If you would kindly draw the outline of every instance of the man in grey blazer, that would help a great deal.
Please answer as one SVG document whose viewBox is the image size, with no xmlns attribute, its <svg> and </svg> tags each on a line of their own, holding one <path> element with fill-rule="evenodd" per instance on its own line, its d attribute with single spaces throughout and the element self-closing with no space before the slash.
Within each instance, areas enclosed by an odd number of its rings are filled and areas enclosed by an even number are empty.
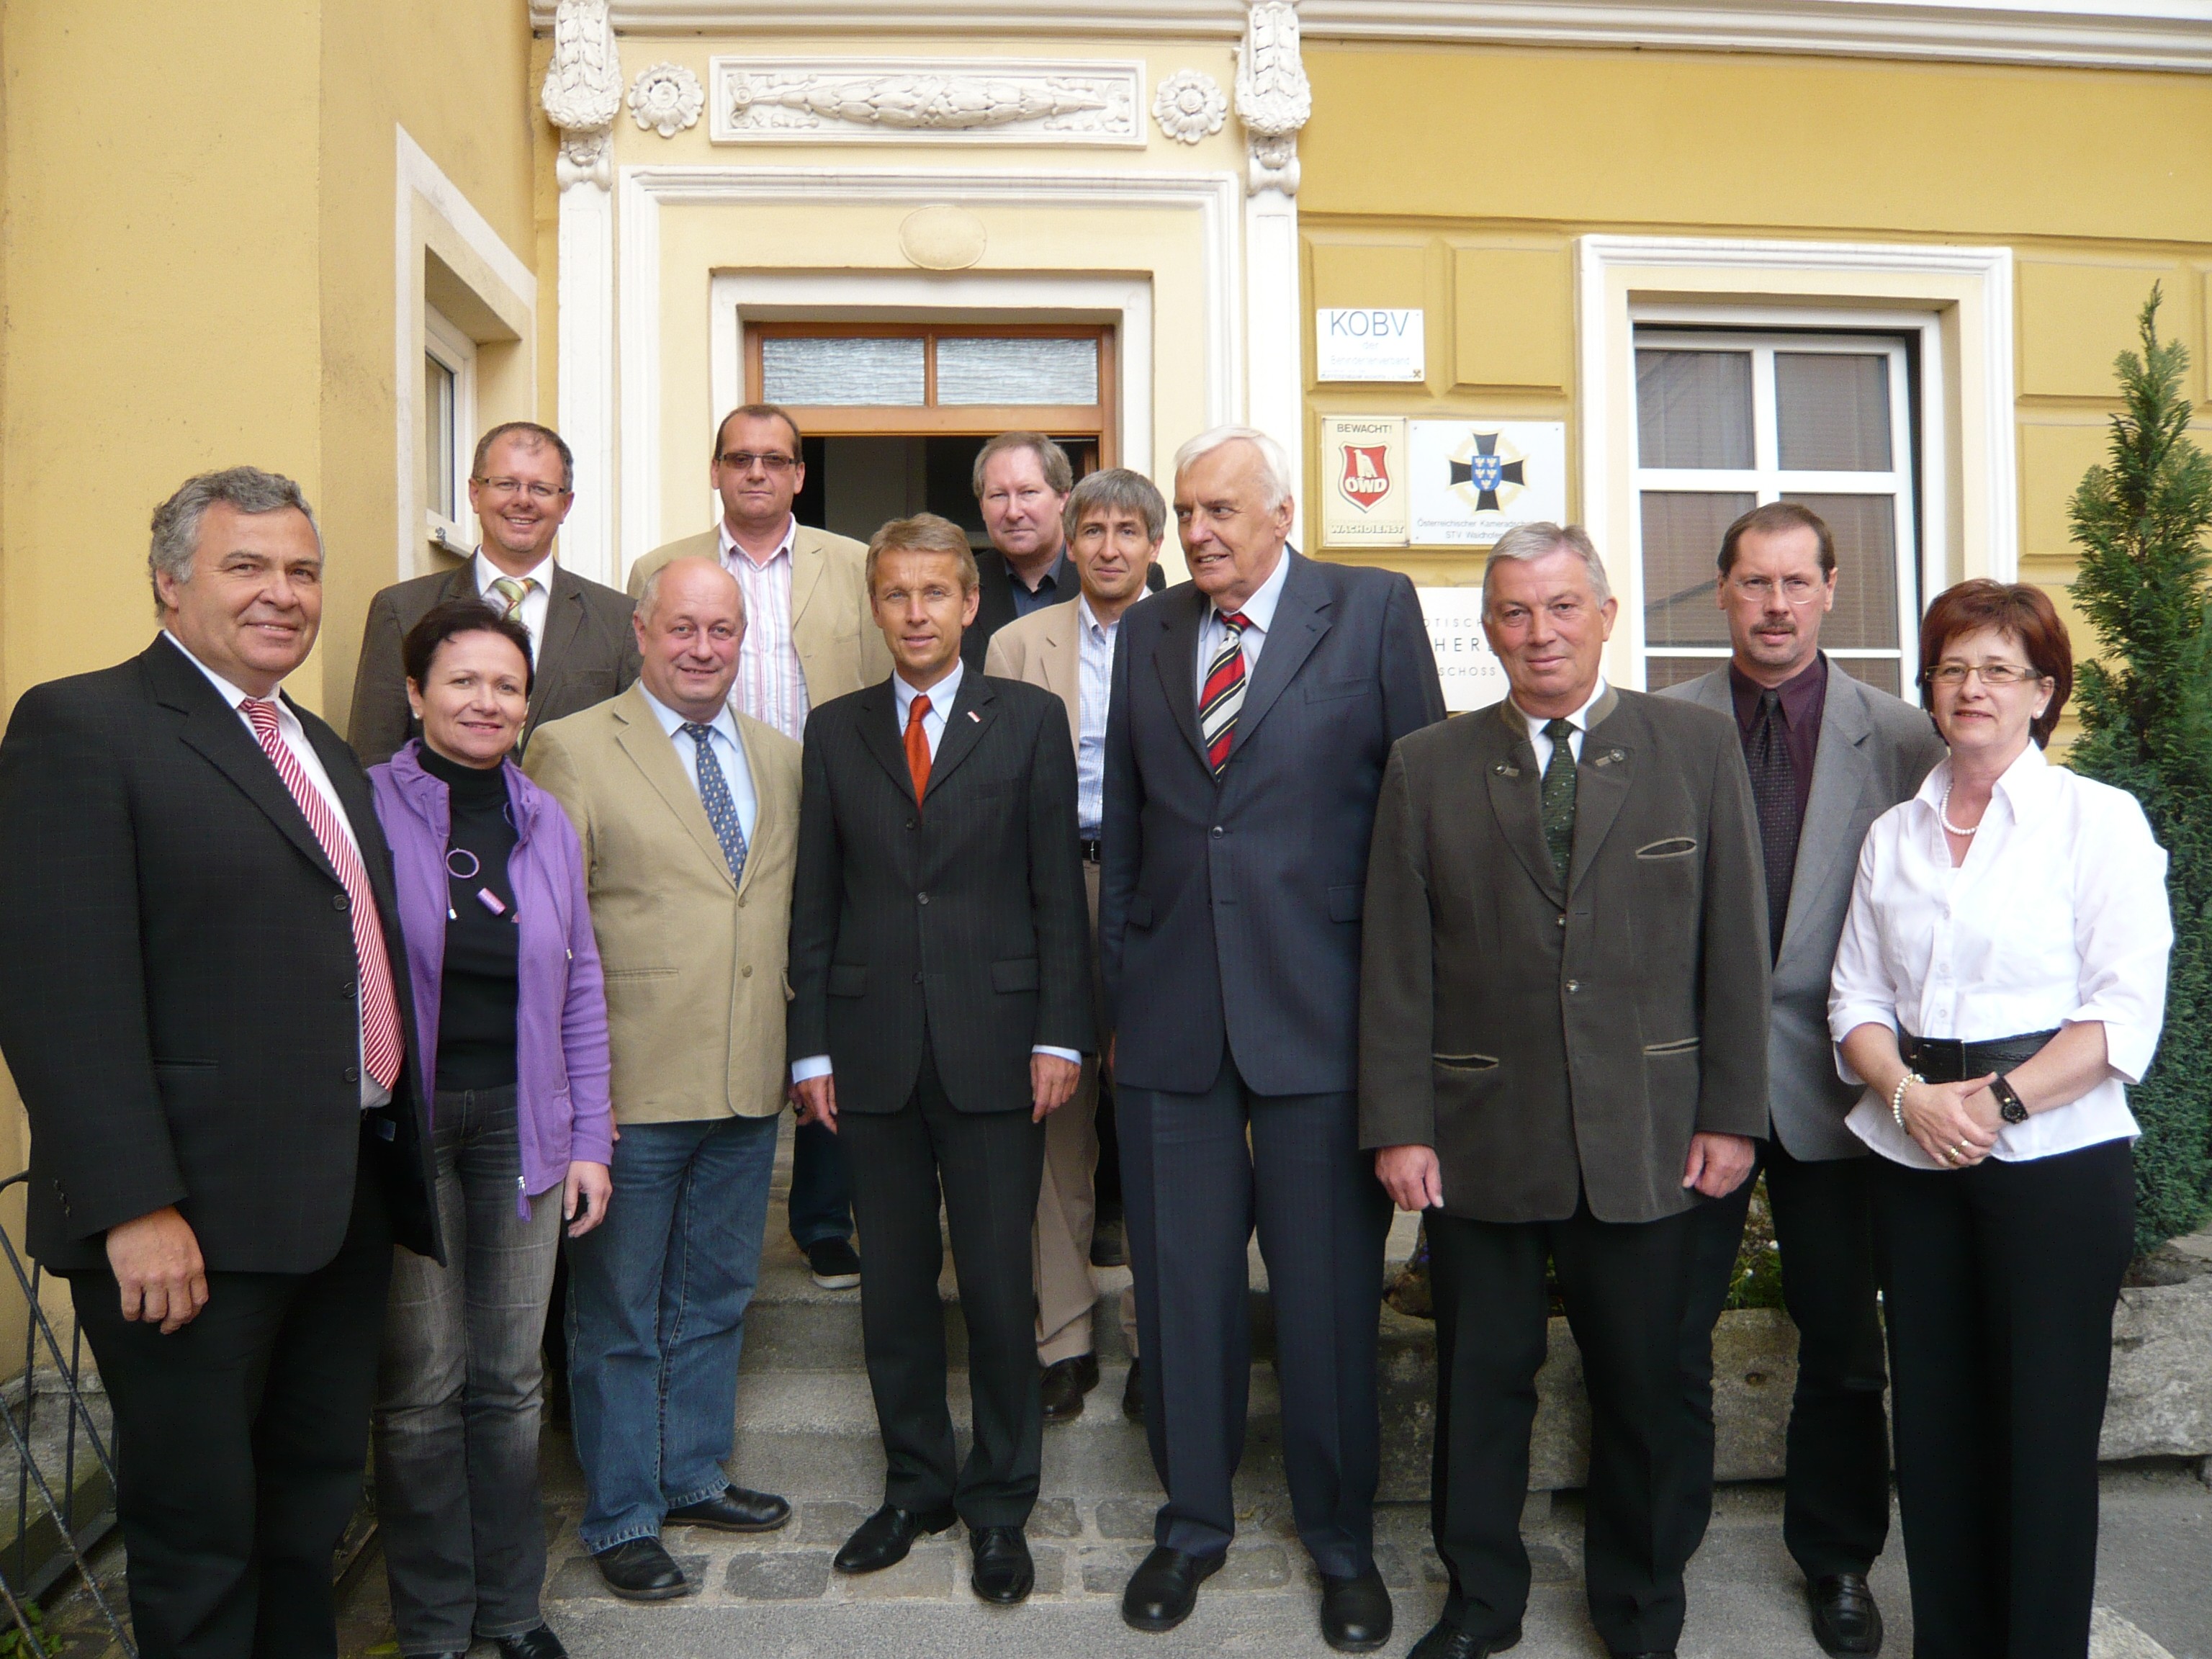
<svg viewBox="0 0 2212 1659">
<path fill-rule="evenodd" d="M 1485 629 L 1512 686 L 1510 700 L 1400 742 L 1382 787 L 1368 878 L 1360 1019 L 1360 1138 L 1399 1206 L 1426 1212 L 1439 1341 L 1431 1530 L 1451 1581 L 1441 1621 L 1412 1650 L 1415 1659 L 1484 1659 L 1517 1643 L 1531 1576 L 1520 1534 L 1537 1371 L 1546 1355 L 1549 1259 L 1581 1353 L 1592 1410 L 1584 1571 L 1592 1622 L 1613 1656 L 1672 1656 L 1684 1618 L 1683 1570 L 1695 1546 L 1680 1498 L 1695 1450 L 1682 1401 L 1678 1354 L 1698 1205 L 1746 1181 L 1766 1115 L 1767 948 L 1757 887 L 1758 841 L 1743 766 L 1729 722 L 1708 711 L 1607 686 L 1600 665 L 1615 611 L 1597 554 L 1580 529 L 1536 524 L 1511 531 L 1492 551 L 1485 579 Z"/>
<path fill-rule="evenodd" d="M 1316 562 L 1285 546 L 1292 514 L 1289 465 L 1272 440 L 1249 428 L 1224 428 L 1194 439 L 1177 453 L 1174 506 L 1193 580 L 1134 606 L 1120 623 L 1106 736 L 1100 936 L 1116 1080 L 1124 1199 L 1137 1297 L 1146 1434 L 1167 1499 L 1157 1515 L 1154 1549 L 1124 1590 L 1123 1618 L 1139 1630 L 1167 1631 L 1189 1613 L 1200 1581 L 1219 1567 L 1236 1527 L 1231 1484 L 1243 1448 L 1249 1365 L 1246 1250 L 1255 1221 L 1274 1304 L 1285 1473 L 1299 1534 L 1322 1574 L 1323 1636 L 1341 1650 L 1367 1650 L 1388 1641 L 1392 1606 L 1372 1561 L 1371 1505 L 1380 1468 L 1375 1367 L 1387 1207 L 1359 1157 L 1355 1093 L 1361 911 L 1376 797 L 1391 744 L 1444 714 L 1439 678 L 1413 586 L 1402 574 Z"/>
<path fill-rule="evenodd" d="M 1804 506 L 1779 501 L 1753 509 L 1730 526 L 1719 548 L 1717 594 L 1732 639 L 1729 665 L 1664 693 L 1729 715 L 1738 729 L 1758 811 L 1774 985 L 1769 1045 L 1771 1126 L 1759 1155 L 1779 1249 L 1785 1302 L 1799 1332 L 1799 1370 L 1787 1441 L 1784 1542 L 1806 1576 L 1814 1636 L 1831 1655 L 1875 1655 L 1882 1644 L 1882 1624 L 1866 1577 L 1886 1541 L 1889 1514 L 1884 1352 L 1875 1298 L 1865 1147 L 1844 1123 L 1859 1093 L 1838 1079 L 1826 1022 L 1830 975 L 1863 840 L 1875 817 L 1912 794 L 1946 750 L 1926 714 L 1841 672 L 1819 650 L 1822 621 L 1835 604 L 1836 559 L 1829 527 Z M 1700 1534 L 1711 1513 L 1712 1464 L 1712 1332 L 1729 1288 L 1753 1183 L 1748 1180 L 1734 1194 L 1701 1211 L 1690 1314 L 1683 1329 L 1682 1382 L 1704 1450 L 1699 1480 L 1685 1493 L 1688 1524 Z"/>
<path fill-rule="evenodd" d="M 629 597 L 561 568 L 551 546 L 573 503 L 573 456 L 558 433 L 533 422 L 513 421 L 487 431 L 477 447 L 468 489 L 482 537 L 476 553 L 459 568 L 406 580 L 380 591 L 369 605 L 355 680 L 347 738 L 365 767 L 381 763 L 420 729 L 410 715 L 400 653 L 404 635 L 434 606 L 453 599 L 477 596 L 523 623 L 532 637 L 534 661 L 533 683 L 519 753 L 540 726 L 595 705 L 625 690 L 640 675 L 640 657 L 631 623 L 635 605 Z"/>
</svg>

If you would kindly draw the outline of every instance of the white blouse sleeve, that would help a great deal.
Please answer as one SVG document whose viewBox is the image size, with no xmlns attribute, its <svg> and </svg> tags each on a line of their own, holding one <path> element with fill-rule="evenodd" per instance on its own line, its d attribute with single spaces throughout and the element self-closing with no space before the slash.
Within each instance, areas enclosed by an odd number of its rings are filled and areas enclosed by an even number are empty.
<svg viewBox="0 0 2212 1659">
<path fill-rule="evenodd" d="M 2094 815 L 2094 830 L 2075 850 L 2075 937 L 2080 962 L 2079 1004 L 2067 1017 L 2068 1024 L 2099 1021 L 2105 1026 L 2109 1066 L 2130 1085 L 2140 1083 L 2155 1052 L 2166 1006 L 2168 957 L 2173 939 L 2166 885 L 2167 854 L 2155 840 L 2140 805 L 2133 798 L 2116 789 L 2098 791 L 2105 809 Z"/>
<path fill-rule="evenodd" d="M 1840 1043 L 1850 1031 L 1867 1023 L 1897 1026 L 1896 991 L 1883 962 L 1877 913 L 1881 848 L 1895 828 L 1887 813 L 1870 829 L 1861 848 L 1852 894 L 1832 971 L 1829 1018 L 1838 1076 L 1847 1084 L 1863 1086 L 1864 1081 L 1843 1058 Z"/>
</svg>

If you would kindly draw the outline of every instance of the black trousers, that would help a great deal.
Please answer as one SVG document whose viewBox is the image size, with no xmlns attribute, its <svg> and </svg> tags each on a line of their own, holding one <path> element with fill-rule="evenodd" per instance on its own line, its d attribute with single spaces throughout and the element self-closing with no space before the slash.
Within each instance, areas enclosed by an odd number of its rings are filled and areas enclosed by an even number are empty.
<svg viewBox="0 0 2212 1659">
<path fill-rule="evenodd" d="M 1354 1576 L 1372 1564 L 1372 1504 L 1379 1479 L 1380 1439 L 1376 1370 L 1388 1199 L 1358 1144 L 1356 1098 L 1349 1093 L 1270 1097 L 1249 1092 L 1225 1048 L 1220 1071 L 1208 1091 L 1192 1096 L 1123 1087 L 1119 1098 L 1126 1219 L 1134 1279 L 1149 1448 L 1167 1498 L 1156 1516 L 1156 1542 L 1198 1556 L 1219 1555 L 1237 1526 L 1232 1483 L 1243 1451 L 1251 1364 L 1247 1248 L 1256 1222 L 1274 1313 L 1285 1479 L 1300 1538 L 1322 1573 Z"/>
<path fill-rule="evenodd" d="M 2012 1164 L 1992 1158 L 1963 1172 L 1922 1171 L 1878 1159 L 1874 1184 L 1877 1243 L 1892 1358 L 1899 1489 L 1918 1659 L 2079 1659 L 2087 1650 L 2096 1571 L 2099 1501 L 2098 1449 L 2109 1380 L 2112 1319 L 2132 1245 L 2134 1177 L 2131 1145 L 2124 1139 L 2040 1159 Z"/>
<path fill-rule="evenodd" d="M 127 1553 L 130 1597 L 139 1652 L 147 1659 L 331 1659 L 337 1653 L 331 1575 L 333 1553 L 361 1495 L 392 1246 L 377 1156 L 364 1146 L 349 1228 L 337 1255 L 319 1271 L 301 1274 L 210 1273 L 209 1304 L 191 1322 L 166 1336 L 158 1325 L 123 1320 L 116 1280 L 105 1270 L 70 1274 L 76 1315 L 94 1353 L 112 1409 L 118 1484 L 118 1511 Z"/>
<path fill-rule="evenodd" d="M 854 1213 L 866 1267 L 861 1288 L 864 1352 L 887 1460 L 884 1502 L 924 1512 L 951 1504 L 970 1528 L 1024 1525 L 1038 1493 L 1042 1419 L 1035 1343 L 1031 1237 L 1043 1168 L 1045 1125 L 1031 1121 L 1029 1102 L 993 1113 L 962 1113 L 950 1103 L 927 1042 L 916 1091 L 895 1114 L 841 1113 L 838 1121 L 851 1178 Z M 944 1250 L 939 1220 L 940 1193 L 967 1329 L 974 1438 L 964 1467 L 957 1464 L 947 1399 L 944 1312 L 937 1288 Z"/>
<path fill-rule="evenodd" d="M 1764 1170 L 1779 1253 L 1785 1304 L 1799 1334 L 1798 1373 L 1786 1438 L 1784 1542 L 1808 1580 L 1835 1573 L 1866 1573 L 1883 1550 L 1889 1523 L 1888 1437 L 1884 1401 L 1887 1370 L 1877 1300 L 1872 1236 L 1872 1157 L 1811 1162 L 1797 1160 L 1775 1139 L 1760 1143 L 1753 1174 L 1733 1193 L 1693 1211 L 1695 1241 L 1689 1312 L 1682 1330 L 1682 1378 L 1698 1446 L 1684 1502 L 1693 1547 L 1710 1520 L 1713 1483 L 1713 1331 L 1725 1302 L 1755 1180 Z"/>
<path fill-rule="evenodd" d="M 1496 1639 L 1520 1622 L 1528 1601 L 1531 1567 L 1520 1533 L 1536 1401 L 1534 1380 L 1546 1356 L 1549 1308 L 1544 1271 L 1553 1262 L 1583 1364 L 1593 1421 L 1585 1520 L 1585 1580 L 1593 1626 L 1613 1651 L 1666 1651 L 1676 1647 L 1685 1615 L 1684 1569 L 1697 1541 L 1682 1518 L 1681 1481 L 1694 1451 L 1680 1381 L 1679 1347 L 1694 1243 L 1694 1212 L 1640 1224 L 1598 1222 L 1583 1204 L 1568 1221 L 1498 1224 L 1426 1212 L 1437 1330 L 1437 1403 L 1431 1495 L 1432 1535 L 1451 1578 L 1444 1618 L 1477 1639 Z"/>
</svg>

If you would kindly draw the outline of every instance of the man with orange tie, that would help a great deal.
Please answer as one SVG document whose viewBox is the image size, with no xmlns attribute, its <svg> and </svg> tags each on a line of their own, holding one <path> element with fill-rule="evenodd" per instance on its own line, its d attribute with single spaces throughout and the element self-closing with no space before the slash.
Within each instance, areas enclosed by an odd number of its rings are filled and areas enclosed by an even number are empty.
<svg viewBox="0 0 2212 1659">
<path fill-rule="evenodd" d="M 321 613 L 322 545 L 308 506 L 290 479 L 243 466 L 191 478 L 155 514 L 149 567 L 162 633 L 132 660 L 27 691 L 0 745 L 0 1044 L 32 1121 L 27 1244 L 47 1270 L 64 1276 L 112 1406 L 137 1650 L 149 1659 L 336 1655 L 331 1559 L 360 1495 L 392 1244 L 437 1254 L 428 1136 L 404 1055 L 412 1035 L 388 853 L 363 773 L 337 734 L 281 690 L 313 648 Z"/>
<path fill-rule="evenodd" d="M 1094 1040 L 1089 921 L 1077 831 L 1076 769 L 1063 705 L 1050 691 L 963 667 L 961 639 L 978 609 L 978 573 L 964 532 L 925 514 L 885 525 L 870 544 L 866 575 L 872 611 L 895 663 L 889 679 L 815 708 L 803 744 L 801 821 L 793 908 L 787 1049 L 805 1117 L 836 1130 L 847 1150 L 861 1251 L 864 1350 L 888 1465 L 882 1505 L 838 1551 L 836 1570 L 858 1575 L 895 1565 L 919 1535 L 967 1523 L 976 1595 L 994 1604 L 1023 1601 L 1034 1581 L 1024 1528 L 1038 1491 L 1042 1426 L 1030 1249 L 1049 1113 L 1069 1101 Z M 957 1463 L 946 1391 L 939 1221 L 940 1189 L 968 1330 L 974 1429 L 972 1450 Z"/>
</svg>

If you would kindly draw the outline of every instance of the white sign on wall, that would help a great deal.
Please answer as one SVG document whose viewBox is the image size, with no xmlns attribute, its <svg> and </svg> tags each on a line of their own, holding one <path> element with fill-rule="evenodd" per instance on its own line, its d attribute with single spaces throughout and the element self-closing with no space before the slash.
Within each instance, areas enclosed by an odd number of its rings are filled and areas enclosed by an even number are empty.
<svg viewBox="0 0 2212 1659">
<path fill-rule="evenodd" d="M 1567 517 L 1565 429 L 1564 422 L 1418 420 L 1409 422 L 1408 461 L 1413 544 L 1490 546 L 1516 525 L 1541 521 L 1565 522 Z"/>
<path fill-rule="evenodd" d="M 1423 310 L 1371 308 L 1320 308 L 1316 313 L 1316 372 L 1318 381 L 1420 382 L 1426 374 Z"/>
<path fill-rule="evenodd" d="M 1424 586 L 1417 590 L 1439 673 L 1447 709 L 1456 714 L 1485 708 L 1504 700 L 1509 691 L 1508 683 L 1501 664 L 1490 649 L 1480 623 L 1483 589 L 1479 586 Z"/>
</svg>

